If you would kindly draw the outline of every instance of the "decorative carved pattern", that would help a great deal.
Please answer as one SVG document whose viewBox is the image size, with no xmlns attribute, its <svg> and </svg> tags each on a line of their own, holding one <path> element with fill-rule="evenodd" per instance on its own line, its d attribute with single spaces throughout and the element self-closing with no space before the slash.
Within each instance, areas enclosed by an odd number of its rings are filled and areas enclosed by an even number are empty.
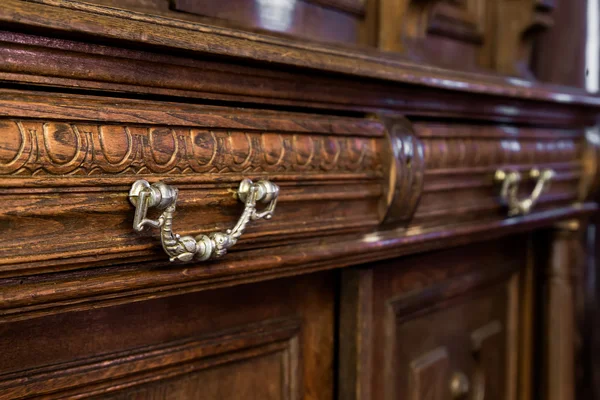
<svg viewBox="0 0 600 400">
<path fill-rule="evenodd" d="M 256 132 L 186 128 L 181 127 L 102 125 L 82 123 L 0 120 L 0 175 L 34 176 L 43 175 L 68 175 L 95 176 L 109 174 L 138 175 L 157 174 L 230 173 L 250 172 L 255 173 L 322 173 L 327 172 L 380 174 L 382 167 L 378 156 L 379 144 L 377 138 L 297 134 L 270 132 Z"/>
<path fill-rule="evenodd" d="M 528 0 L 523 1 L 499 0 L 497 7 L 497 22 L 495 32 L 495 41 L 489 45 L 495 49 L 495 57 L 492 67 L 501 73 L 520 76 L 531 79 L 535 79 L 529 68 L 531 61 L 531 54 L 535 41 L 542 33 L 553 25 L 552 12 L 554 8 L 552 1 Z"/>
<path fill-rule="evenodd" d="M 583 147 L 582 166 L 583 164 L 583 174 L 580 185 L 579 194 L 579 200 L 584 201 L 596 198 L 600 190 L 600 126 L 596 126 L 586 129 L 585 141 Z"/>
<path fill-rule="evenodd" d="M 439 139 L 423 139 L 424 145 L 425 162 L 428 170 L 445 168 L 484 167 L 520 164 L 525 165 L 543 163 L 555 163 L 576 161 L 582 150 L 581 142 L 570 139 L 545 140 L 493 139 Z"/>
<path fill-rule="evenodd" d="M 583 155 L 586 145 L 582 130 L 575 130 L 489 125 L 471 125 L 419 122 L 414 124 L 415 130 L 423 144 L 426 180 L 425 186 L 411 225 L 420 227 L 438 225 L 442 222 L 450 224 L 479 219 L 484 215 L 505 216 L 505 211 L 494 176 L 498 169 L 529 174 L 532 169 L 546 170 L 551 169 L 557 173 L 553 182 L 540 197 L 536 210 L 560 207 L 575 202 L 595 184 L 591 179 L 587 185 L 580 185 L 585 173 L 585 159 Z M 519 199 L 530 195 L 535 187 L 535 180 L 529 180 L 519 188 Z M 595 168 L 592 157 L 589 164 L 589 178 L 593 177 Z"/>
<path fill-rule="evenodd" d="M 425 170 L 423 151 L 423 145 L 416 135 L 410 122 L 404 118 L 387 116 L 381 118 L 386 128 L 388 147 L 383 158 L 386 165 L 386 180 L 387 184 L 384 188 L 384 192 L 380 202 L 380 215 L 383 223 L 390 224 L 409 221 L 417 207 L 423 188 L 423 178 Z"/>
<path fill-rule="evenodd" d="M 494 168 L 506 165 L 534 165 L 539 166 L 546 163 L 561 163 L 576 162 L 580 160 L 584 147 L 583 132 L 497 126 L 440 125 L 421 123 L 415 125 L 415 130 L 423 142 L 425 164 L 428 171 L 439 169 L 454 168 Z"/>
<path fill-rule="evenodd" d="M 444 0 L 436 2 L 432 9 L 428 21 L 428 27 L 427 32 L 449 37 L 459 40 L 477 44 L 481 44 L 484 39 L 483 24 L 482 16 L 485 15 L 485 2 L 474 0 Z"/>
</svg>

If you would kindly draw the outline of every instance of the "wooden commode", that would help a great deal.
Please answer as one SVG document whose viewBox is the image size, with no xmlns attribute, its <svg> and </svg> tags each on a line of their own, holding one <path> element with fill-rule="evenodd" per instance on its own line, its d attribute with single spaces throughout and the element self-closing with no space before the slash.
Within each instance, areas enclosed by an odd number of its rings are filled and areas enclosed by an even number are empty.
<svg viewBox="0 0 600 400">
<path fill-rule="evenodd" d="M 581 2 L 490 0 L 2 0 L 0 8 L 0 399 L 17 399 L 414 400 L 585 400 L 585 355 L 588 350 L 582 326 L 586 283 L 595 267 L 592 233 L 596 227 L 600 178 L 600 98 L 585 90 L 584 35 L 558 35 L 575 21 L 586 22 Z M 569 42 L 574 54 L 561 54 L 555 37 Z"/>
</svg>

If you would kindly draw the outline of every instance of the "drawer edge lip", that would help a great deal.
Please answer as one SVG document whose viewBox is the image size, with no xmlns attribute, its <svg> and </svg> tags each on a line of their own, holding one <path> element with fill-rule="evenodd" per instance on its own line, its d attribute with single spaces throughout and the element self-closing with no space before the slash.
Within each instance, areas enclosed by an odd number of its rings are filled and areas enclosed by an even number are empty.
<svg viewBox="0 0 600 400">
<path fill-rule="evenodd" d="M 488 240 L 500 237 L 546 227 L 567 219 L 585 218 L 598 210 L 598 204 L 590 202 L 515 218 L 469 224 L 441 230 L 433 230 L 408 236 L 399 235 L 399 230 L 378 231 L 359 236 L 353 235 L 323 240 L 319 243 L 312 243 L 229 254 L 223 261 L 206 266 L 189 267 L 183 266 L 161 270 L 156 263 L 140 271 L 134 267 L 122 268 L 103 268 L 96 271 L 86 271 L 86 281 L 82 280 L 81 271 L 59 274 L 41 279 L 37 277 L 5 279 L 0 292 L 0 322 L 37 318 L 46 315 L 90 309 L 146 300 L 297 275 L 343 267 Z"/>
</svg>

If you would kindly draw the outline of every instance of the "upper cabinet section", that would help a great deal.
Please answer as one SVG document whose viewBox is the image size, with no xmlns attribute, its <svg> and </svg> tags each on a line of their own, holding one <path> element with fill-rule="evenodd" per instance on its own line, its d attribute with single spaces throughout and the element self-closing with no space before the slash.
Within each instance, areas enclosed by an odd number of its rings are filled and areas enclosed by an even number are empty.
<svg viewBox="0 0 600 400">
<path fill-rule="evenodd" d="M 291 36 L 299 40 L 341 44 L 353 47 L 372 47 L 422 63 L 429 63 L 447 68 L 471 71 L 494 71 L 505 75 L 534 78 L 530 65 L 535 64 L 532 50 L 541 33 L 553 26 L 554 1 L 542 0 L 174 0 L 87 0 L 87 2 L 225 27 Z"/>
<path fill-rule="evenodd" d="M 533 74 L 530 69 L 532 48 L 537 37 L 552 25 L 553 2 L 537 0 L 382 0 L 378 9 L 378 24 L 373 26 L 377 34 L 372 43 L 383 50 L 403 53 L 416 60 L 440 65 L 449 68 L 472 70 L 492 70 L 502 74 L 532 78 Z"/>
<path fill-rule="evenodd" d="M 277 34 L 284 34 L 298 39 L 319 42 L 355 45 L 362 43 L 365 28 L 366 2 L 372 0 L 86 0 L 87 3 L 93 3 L 140 12 L 230 28 Z"/>
<path fill-rule="evenodd" d="M 170 0 L 171 9 L 177 11 L 205 17 L 214 18 L 214 23 L 219 24 L 284 33 L 303 38 L 319 41 L 357 44 L 362 22 L 365 13 L 364 0 L 230 0 L 224 1 Z"/>
</svg>

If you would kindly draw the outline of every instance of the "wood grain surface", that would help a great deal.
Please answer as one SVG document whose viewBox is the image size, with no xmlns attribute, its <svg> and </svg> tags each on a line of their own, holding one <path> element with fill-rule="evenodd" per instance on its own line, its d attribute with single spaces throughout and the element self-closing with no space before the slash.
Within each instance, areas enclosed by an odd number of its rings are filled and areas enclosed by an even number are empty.
<svg viewBox="0 0 600 400">
<path fill-rule="evenodd" d="M 518 294 L 513 289 L 518 282 L 518 274 L 525 262 L 527 242 L 517 235 L 513 237 L 457 248 L 373 264 L 366 270 L 344 271 L 342 276 L 343 294 L 340 345 L 346 361 L 340 368 L 340 389 L 347 399 L 433 398 L 438 399 L 452 398 L 449 385 L 453 374 L 459 372 L 465 374 L 470 381 L 468 392 L 471 396 L 483 395 L 491 399 L 504 399 L 514 396 L 516 359 L 511 353 L 516 353 L 516 349 L 508 347 L 517 337 L 512 315 L 518 310 Z M 506 247 L 514 250 L 506 253 Z"/>
<path fill-rule="evenodd" d="M 201 24 L 182 21 L 69 0 L 37 0 L 30 2 L 15 0 L 5 0 L 0 11 L 0 21 L 4 21 L 8 26 L 27 26 L 29 31 L 39 29 L 74 36 L 83 35 L 87 37 L 111 41 L 138 42 L 137 47 L 144 45 L 152 46 L 157 50 L 167 47 L 213 55 L 235 57 L 251 61 L 275 63 L 285 66 L 303 67 L 340 74 L 351 74 L 358 77 L 378 79 L 419 85 L 457 92 L 469 92 L 563 103 L 598 105 L 600 101 L 596 97 L 587 95 L 584 91 L 566 87 L 554 87 L 525 80 L 509 78 L 493 75 L 465 73 L 404 61 L 392 56 L 387 57 L 377 52 L 363 52 L 266 36 Z"/>
<path fill-rule="evenodd" d="M 107 268 L 90 268 L 103 259 L 98 255 L 85 259 L 89 268 L 84 271 L 79 271 L 8 278 L 0 280 L 3 289 L 0 293 L 0 323 L 35 318 L 50 314 L 62 313 L 172 296 L 178 294 L 202 291 L 210 289 L 349 266 L 439 249 L 490 240 L 551 226 L 554 222 L 572 218 L 585 219 L 598 210 L 596 203 L 586 203 L 582 205 L 538 212 L 519 218 L 490 220 L 447 227 L 443 230 L 416 230 L 407 234 L 404 228 L 376 232 L 360 235 L 340 235 L 326 239 L 306 240 L 301 244 L 231 253 L 222 261 L 196 265 L 176 266 L 162 262 L 151 262 L 147 258 L 139 257 L 139 263 L 129 266 L 115 266 Z"/>
<path fill-rule="evenodd" d="M 0 105 L 0 174 L 6 178 L 0 181 L 6 211 L 1 218 L 6 234 L 0 244 L 0 275 L 7 277 L 80 268 L 94 259 L 94 267 L 149 259 L 160 260 L 162 253 L 156 232 L 135 233 L 132 228 L 133 209 L 127 200 L 128 188 L 137 179 L 161 180 L 180 188 L 176 227 L 182 234 L 208 233 L 229 228 L 236 221 L 242 207 L 232 193 L 243 178 L 270 179 L 282 187 L 276 219 L 251 226 L 234 251 L 298 243 L 306 239 L 374 230 L 381 221 L 417 231 L 472 221 L 503 218 L 507 211 L 498 197 L 499 188 L 492 178 L 496 169 L 505 168 L 527 172 L 531 168 L 552 168 L 557 174 L 551 188 L 540 198 L 539 210 L 563 207 L 590 197 L 582 192 L 580 181 L 595 176 L 595 168 L 582 168 L 583 152 L 587 145 L 584 130 L 443 122 L 408 121 L 387 116 L 364 118 L 171 103 L 73 95 L 44 96 L 16 90 L 4 90 Z"/>
<path fill-rule="evenodd" d="M 334 280 L 332 274 L 326 273 L 292 280 L 282 280 L 221 290 L 112 307 L 101 311 L 91 310 L 60 315 L 2 326 L 2 362 L 0 366 L 0 399 L 6 399 L 41 396 L 48 398 L 110 398 L 121 399 L 150 398 L 197 398 L 199 391 L 210 398 L 231 399 L 242 397 L 250 399 L 333 399 L 333 373 Z"/>
<path fill-rule="evenodd" d="M 230 22 L 245 25 L 259 1 L 228 9 L 233 4 L 145 1 L 5 0 L 0 7 L 0 369 L 0 398 L 192 399 L 202 391 L 207 398 L 309 400 L 419 398 L 449 399 L 451 383 L 468 379 L 472 398 L 507 399 L 542 388 L 556 398 L 574 398 L 574 296 L 569 274 L 576 253 L 571 236 L 537 234 L 567 220 L 581 227 L 598 212 L 600 99 L 579 89 L 545 84 L 530 79 L 529 63 L 539 28 L 549 27 L 551 2 L 518 2 L 496 15 L 514 16 L 518 24 L 489 24 L 490 10 L 509 1 L 499 0 L 484 10 L 478 1 L 402 1 L 380 12 L 405 35 L 389 37 L 392 42 L 415 49 L 428 45 L 420 54 L 387 54 L 354 44 L 380 45 L 374 1 L 304 0 L 301 6 L 318 16 L 289 30 L 353 45 L 320 44 L 279 34 L 268 35 L 226 27 Z M 170 264 L 161 248 L 158 232 L 133 232 L 133 210 L 127 195 L 132 182 L 141 179 L 163 181 L 180 189 L 174 227 L 179 234 L 205 234 L 230 228 L 243 210 L 234 192 L 241 179 L 269 179 L 281 188 L 274 219 L 254 223 L 225 258 L 204 263 Z M 534 168 L 554 170 L 556 176 L 530 214 L 509 218 L 493 173 L 500 168 L 525 174 Z M 540 269 L 549 271 L 546 309 L 540 309 Z M 476 72 L 478 63 L 514 76 Z M 518 196 L 528 197 L 534 183 L 523 183 Z M 395 18 L 402 7 L 413 13 L 404 19 Z M 257 19 L 248 25 L 270 29 Z"/>
</svg>

